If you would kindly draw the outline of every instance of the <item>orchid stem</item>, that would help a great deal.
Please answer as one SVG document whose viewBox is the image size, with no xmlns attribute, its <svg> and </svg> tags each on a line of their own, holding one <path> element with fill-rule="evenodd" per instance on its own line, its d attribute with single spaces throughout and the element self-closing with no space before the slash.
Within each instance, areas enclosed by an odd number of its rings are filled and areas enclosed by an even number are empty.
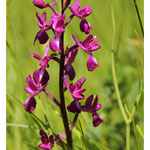
<svg viewBox="0 0 150 150">
<path fill-rule="evenodd" d="M 59 80 L 59 87 L 60 99 L 60 103 L 61 107 L 60 108 L 62 117 L 65 130 L 67 139 L 67 143 L 69 147 L 68 149 L 72 149 L 72 134 L 69 128 L 69 126 L 67 114 L 65 105 L 65 101 L 63 89 L 64 89 L 63 84 L 64 84 L 63 80 L 64 70 L 65 69 L 64 66 L 65 57 L 64 52 L 64 34 L 62 34 L 60 40 L 61 38 L 60 45 L 61 52 L 60 61 L 60 65 Z"/>
<path fill-rule="evenodd" d="M 127 124 L 126 125 L 126 150 L 130 150 L 130 123 L 129 123 Z"/>
</svg>

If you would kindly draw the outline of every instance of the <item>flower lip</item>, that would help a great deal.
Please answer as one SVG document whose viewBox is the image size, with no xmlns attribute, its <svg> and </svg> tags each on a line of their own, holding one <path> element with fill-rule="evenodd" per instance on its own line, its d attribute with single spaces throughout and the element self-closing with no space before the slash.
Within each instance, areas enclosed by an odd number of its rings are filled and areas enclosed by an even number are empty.
<svg viewBox="0 0 150 150">
<path fill-rule="evenodd" d="M 104 121 L 101 116 L 96 113 L 93 113 L 93 126 L 96 127 L 103 122 L 104 122 Z"/>
</svg>

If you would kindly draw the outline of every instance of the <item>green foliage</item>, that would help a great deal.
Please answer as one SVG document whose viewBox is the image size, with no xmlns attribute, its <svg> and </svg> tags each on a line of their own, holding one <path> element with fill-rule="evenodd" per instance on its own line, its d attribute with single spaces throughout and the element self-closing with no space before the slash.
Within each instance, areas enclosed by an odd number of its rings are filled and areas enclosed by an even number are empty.
<svg viewBox="0 0 150 150">
<path fill-rule="evenodd" d="M 46 44 L 42 46 L 37 42 L 34 47 L 33 41 L 36 34 L 39 30 L 37 26 L 37 20 L 35 14 L 37 11 L 41 14 L 43 11 L 34 7 L 31 0 L 22 1 L 18 0 L 7 0 L 7 37 L 6 41 L 7 47 L 7 71 L 6 75 L 7 79 L 7 109 L 7 150 L 21 150 L 38 149 L 38 144 L 40 143 L 39 128 L 46 129 L 47 127 L 44 116 L 40 106 L 39 98 L 37 96 L 37 109 L 32 113 L 30 114 L 24 111 L 23 104 L 29 95 L 23 90 L 26 85 L 26 76 L 33 73 L 33 71 L 39 67 L 37 61 L 27 53 L 30 51 L 36 52 L 42 56 L 45 49 Z M 98 94 L 102 107 L 99 112 L 104 120 L 103 124 L 96 128 L 93 127 L 91 114 L 83 113 L 79 115 L 80 121 L 77 121 L 76 126 L 73 131 L 74 150 L 110 150 L 125 150 L 125 125 L 118 105 L 111 72 L 111 60 L 112 28 L 110 5 L 110 0 L 89 0 L 83 1 L 81 0 L 81 7 L 88 3 L 93 8 L 94 8 L 91 16 L 87 18 L 93 28 L 91 33 L 103 39 L 100 41 L 101 49 L 93 53 L 99 64 L 99 68 L 98 68 L 92 72 L 87 72 L 86 63 L 89 56 L 79 49 L 79 53 L 73 65 L 75 67 L 76 73 L 75 81 L 84 76 L 87 80 L 84 86 L 88 89 L 85 93 L 86 98 L 89 94 Z M 130 113 L 135 103 L 139 90 L 139 78 L 135 61 L 136 58 L 139 68 L 141 83 L 143 85 L 143 65 L 141 60 L 143 60 L 143 39 L 134 5 L 133 0 L 128 0 L 122 1 L 118 0 L 114 0 L 116 29 L 115 56 L 115 63 L 119 87 L 122 100 L 122 104 L 127 104 Z M 131 124 L 131 150 L 143 150 L 143 140 L 140 135 L 143 130 L 144 111 L 143 104 L 143 92 L 140 97 L 140 101 L 134 117 L 134 125 Z M 59 109 L 56 106 L 44 93 L 40 93 L 40 98 L 44 107 L 48 122 L 54 133 L 64 133 L 64 130 Z M 52 60 L 48 69 L 50 76 L 50 83 L 46 89 L 52 93 L 59 101 L 58 82 L 58 64 Z M 80 21 L 75 17 L 68 26 L 65 36 L 65 45 L 70 44 L 68 45 L 75 44 L 71 34 L 74 33 L 81 42 L 87 35 L 85 35 L 79 31 L 79 25 Z M 143 23 L 143 0 L 137 2 L 140 13 Z M 67 106 L 72 100 L 69 92 L 65 92 Z M 68 113 L 70 124 L 75 114 Z M 46 18 L 50 18 L 51 11 L 47 7 L 46 11 L 50 13 Z M 69 16 L 71 11 L 67 10 L 66 20 Z M 60 150 L 60 146 L 55 146 L 53 150 Z M 54 36 L 50 30 L 49 34 L 51 39 Z M 140 41 L 136 34 L 135 29 L 140 38 Z M 60 5 L 55 7 L 59 9 Z"/>
</svg>

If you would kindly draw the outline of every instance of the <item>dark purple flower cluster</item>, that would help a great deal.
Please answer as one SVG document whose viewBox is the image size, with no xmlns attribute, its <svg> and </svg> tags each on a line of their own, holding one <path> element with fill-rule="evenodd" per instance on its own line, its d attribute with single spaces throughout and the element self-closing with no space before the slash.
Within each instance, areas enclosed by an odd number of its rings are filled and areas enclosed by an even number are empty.
<svg viewBox="0 0 150 150">
<path fill-rule="evenodd" d="M 60 108 L 63 118 L 68 116 L 64 112 L 63 108 L 66 108 L 60 105 L 64 105 L 62 96 L 67 89 L 73 97 L 73 101 L 67 106 L 67 110 L 70 112 L 78 114 L 82 112 L 88 112 L 92 114 L 93 118 L 93 126 L 95 127 L 102 123 L 103 119 L 98 115 L 97 111 L 101 108 L 101 104 L 98 103 L 98 96 L 91 95 L 85 100 L 85 105 L 81 105 L 80 100 L 86 99 L 83 94 L 86 90 L 86 88 L 82 88 L 82 86 L 86 80 L 85 76 L 73 84 L 68 84 L 67 77 L 68 74 L 70 81 L 74 80 L 75 76 L 75 70 L 72 64 L 74 62 L 78 52 L 78 48 L 80 48 L 89 55 L 87 62 L 87 67 L 88 71 L 93 71 L 98 65 L 97 61 L 93 56 L 92 52 L 101 48 L 97 43 L 99 42 L 100 38 L 95 40 L 96 36 L 89 34 L 91 30 L 92 28 L 90 24 L 87 20 L 86 17 L 90 15 L 93 9 L 86 5 L 84 7 L 80 8 L 79 0 L 75 0 L 73 7 L 70 4 L 71 0 L 66 0 L 64 4 L 62 0 L 62 10 L 60 14 L 53 6 L 58 3 L 58 0 L 53 3 L 46 3 L 41 0 L 33 0 L 33 4 L 37 7 L 41 9 L 50 8 L 53 12 L 48 23 L 46 19 L 46 11 L 40 16 L 37 12 L 36 14 L 38 21 L 38 25 L 40 29 L 35 37 L 34 45 L 38 39 L 40 44 L 44 44 L 48 42 L 49 38 L 47 31 L 51 29 L 54 35 L 52 39 L 51 39 L 46 47 L 45 52 L 43 58 L 37 54 L 33 52 L 29 52 L 33 57 L 40 61 L 40 68 L 36 70 L 33 74 L 33 78 L 29 75 L 26 80 L 28 85 L 24 89 L 30 94 L 29 98 L 25 101 L 24 107 L 26 111 L 30 112 L 34 111 L 36 107 L 36 103 L 35 96 L 42 92 L 42 91 L 46 93 Z M 60 98 L 61 102 L 58 102 L 49 92 L 45 90 L 46 87 L 49 83 L 50 76 L 46 69 L 49 67 L 49 60 L 54 60 L 60 64 L 60 93 Z M 74 34 L 72 36 L 76 44 L 70 46 L 68 45 L 64 51 L 63 37 L 66 26 L 70 23 L 74 16 L 81 19 L 80 28 L 81 32 L 88 34 L 87 38 L 81 42 L 79 42 Z M 50 150 L 55 142 L 53 134 L 49 138 L 43 130 L 40 130 L 41 140 L 42 142 L 39 147 L 46 150 Z M 71 15 L 67 21 L 65 21 L 65 13 L 64 13 L 67 8 L 69 8 L 71 12 Z M 65 133 L 68 138 L 71 135 L 67 135 L 68 132 Z M 67 139 L 69 144 L 72 141 Z M 66 87 L 61 86 L 64 83 Z M 68 127 L 65 127 L 67 132 Z M 64 90 L 61 89 L 63 87 Z M 66 121 L 66 119 L 63 120 Z"/>
</svg>

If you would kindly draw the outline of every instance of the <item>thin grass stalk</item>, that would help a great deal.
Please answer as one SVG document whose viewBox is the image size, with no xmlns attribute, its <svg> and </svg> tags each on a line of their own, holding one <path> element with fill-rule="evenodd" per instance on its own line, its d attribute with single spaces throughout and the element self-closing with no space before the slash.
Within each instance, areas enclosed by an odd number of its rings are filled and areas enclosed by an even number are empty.
<svg viewBox="0 0 150 150">
<path fill-rule="evenodd" d="M 113 4 L 113 0 L 111 0 L 111 9 L 112 25 L 112 43 L 111 56 L 112 72 L 113 79 L 114 83 L 115 90 L 117 97 L 118 104 L 123 117 L 126 124 L 126 150 L 130 150 L 130 123 L 128 121 L 127 116 L 125 112 L 125 110 L 123 106 L 119 90 L 117 78 L 116 74 L 115 65 L 114 55 L 115 45 L 115 22 L 114 13 Z"/>
</svg>

